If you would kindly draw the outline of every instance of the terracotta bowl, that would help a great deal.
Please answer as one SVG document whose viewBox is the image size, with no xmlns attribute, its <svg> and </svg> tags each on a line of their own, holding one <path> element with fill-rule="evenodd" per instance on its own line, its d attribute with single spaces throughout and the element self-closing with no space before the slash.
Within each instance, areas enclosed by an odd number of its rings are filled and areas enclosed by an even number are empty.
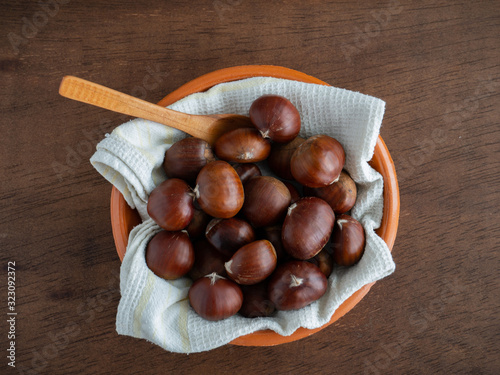
<svg viewBox="0 0 500 375">
<path fill-rule="evenodd" d="M 329 85 L 318 79 L 300 72 L 283 67 L 251 65 L 222 69 L 206 74 L 187 83 L 165 97 L 158 104 L 164 106 L 169 105 L 193 93 L 206 91 L 216 84 L 259 76 L 267 76 L 325 85 Z M 379 135 L 370 165 L 384 177 L 384 206 L 382 223 L 377 233 L 387 244 L 391 252 L 395 239 L 398 226 L 400 201 L 398 185 L 394 163 L 384 142 Z M 336 311 L 329 322 L 323 326 L 315 329 L 298 328 L 291 336 L 282 336 L 270 330 L 265 330 L 246 335 L 233 340 L 231 344 L 246 346 L 270 346 L 294 341 L 310 335 L 333 323 L 352 309 L 368 292 L 375 282 L 364 286 L 347 299 Z M 134 226 L 138 225 L 141 221 L 136 211 L 130 208 L 119 191 L 114 186 L 111 195 L 111 222 L 114 239 L 118 255 L 123 260 L 128 240 L 129 233 Z"/>
</svg>

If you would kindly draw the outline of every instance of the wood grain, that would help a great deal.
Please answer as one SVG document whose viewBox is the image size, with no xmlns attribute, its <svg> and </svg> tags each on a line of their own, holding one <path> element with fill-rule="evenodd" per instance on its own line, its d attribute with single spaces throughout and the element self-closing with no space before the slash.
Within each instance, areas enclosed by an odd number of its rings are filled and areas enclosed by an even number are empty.
<svg viewBox="0 0 500 375">
<path fill-rule="evenodd" d="M 13 2 L 0 1 L 0 78 L 0 138 L 2 182 L 0 186 L 0 232 L 2 279 L 1 305 L 7 313 L 6 287 L 7 261 L 16 261 L 16 369 L 9 368 L 5 357 L 0 363 L 0 373 L 53 374 L 150 374 L 163 373 L 188 374 L 264 373 L 320 374 L 497 374 L 500 370 L 499 272 L 500 138 L 498 101 L 500 84 L 500 3 L 496 1 L 453 2 L 444 0 L 339 2 L 329 1 L 153 1 L 146 3 L 127 1 L 63 1 L 48 14 L 36 1 Z M 397 167 L 401 194 L 401 219 L 393 254 L 397 266 L 395 274 L 377 283 L 359 305 L 335 324 L 303 340 L 281 346 L 265 348 L 226 346 L 209 352 L 189 355 L 171 354 L 147 342 L 115 334 L 115 318 L 119 297 L 119 259 L 115 252 L 109 218 L 110 185 L 88 163 L 98 141 L 128 117 L 59 97 L 58 86 L 63 75 L 79 76 L 154 103 L 187 81 L 218 68 L 248 64 L 280 65 L 303 71 L 331 84 L 382 98 L 387 104 L 381 132 Z M 1 349 L 7 351 L 7 324 L 3 318 L 0 337 Z"/>
</svg>

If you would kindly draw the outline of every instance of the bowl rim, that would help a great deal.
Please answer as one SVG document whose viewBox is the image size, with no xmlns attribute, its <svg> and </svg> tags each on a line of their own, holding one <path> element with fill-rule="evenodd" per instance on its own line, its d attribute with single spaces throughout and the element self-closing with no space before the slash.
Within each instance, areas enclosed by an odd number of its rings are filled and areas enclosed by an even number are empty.
<svg viewBox="0 0 500 375">
<path fill-rule="evenodd" d="M 329 84 L 317 78 L 293 69 L 271 65 L 243 65 L 216 70 L 193 79 L 172 92 L 159 101 L 158 105 L 167 106 L 193 93 L 206 91 L 217 84 L 260 76 L 280 78 L 329 86 Z M 381 226 L 375 231 L 386 243 L 392 252 L 398 228 L 400 205 L 399 189 L 394 162 L 381 136 L 379 134 L 375 147 L 374 155 L 369 163 L 375 169 L 382 174 L 384 181 L 384 189 L 383 193 L 384 201 L 383 216 Z M 330 325 L 351 310 L 368 292 L 375 282 L 363 286 L 338 307 L 327 324 L 314 329 L 299 328 L 289 336 L 283 336 L 271 330 L 262 330 L 239 337 L 229 343 L 241 346 L 272 346 L 295 341 L 315 333 Z M 118 189 L 113 186 L 112 188 L 110 205 L 112 230 L 116 249 L 121 262 L 125 253 L 130 230 L 141 221 L 136 211 L 131 209 Z M 131 221 L 124 220 L 127 214 Z"/>
</svg>

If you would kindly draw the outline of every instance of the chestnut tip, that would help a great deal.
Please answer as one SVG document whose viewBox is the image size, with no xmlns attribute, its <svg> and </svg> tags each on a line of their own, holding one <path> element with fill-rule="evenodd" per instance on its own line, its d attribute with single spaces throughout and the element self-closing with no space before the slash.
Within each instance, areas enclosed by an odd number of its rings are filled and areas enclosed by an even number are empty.
<svg viewBox="0 0 500 375">
<path fill-rule="evenodd" d="M 303 284 L 304 279 L 296 276 L 297 275 L 291 274 L 291 277 L 290 288 L 297 287 Z"/>
<path fill-rule="evenodd" d="M 290 205 L 287 211 L 287 216 L 290 216 L 291 215 L 293 210 L 297 207 L 297 204 L 296 203 L 292 203 L 294 204 Z"/>
<path fill-rule="evenodd" d="M 217 280 L 222 279 L 226 279 L 226 278 L 218 274 L 216 273 L 218 272 L 213 272 L 209 274 L 205 276 L 203 276 L 210 279 L 210 285 L 214 285 Z"/>
</svg>

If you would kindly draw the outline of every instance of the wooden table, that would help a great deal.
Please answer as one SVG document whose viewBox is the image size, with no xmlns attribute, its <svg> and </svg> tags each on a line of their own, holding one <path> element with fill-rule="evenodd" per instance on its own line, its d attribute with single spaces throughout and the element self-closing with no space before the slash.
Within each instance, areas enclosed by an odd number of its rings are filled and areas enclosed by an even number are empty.
<svg viewBox="0 0 500 375">
<path fill-rule="evenodd" d="M 387 1 L 346 2 L 316 1 L 153 1 L 147 6 L 134 1 L 46 0 L 47 6 L 34 1 L 1 2 L 0 9 L 1 185 L 0 191 L 1 305 L 2 320 L 0 373 L 43 374 L 259 374 L 263 373 L 324 374 L 500 374 L 499 263 L 499 171 L 500 5 L 498 1 L 451 2 L 422 0 L 417 2 Z M 115 318 L 119 297 L 119 263 L 111 232 L 109 206 L 111 186 L 92 167 L 88 160 L 103 135 L 125 120 L 123 116 L 59 97 L 57 88 L 63 75 L 75 75 L 154 102 L 189 80 L 216 69 L 243 64 L 275 64 L 303 71 L 331 84 L 378 97 L 388 102 L 381 132 L 397 167 L 401 194 L 400 228 L 393 252 L 397 272 L 376 284 L 362 301 L 350 313 L 331 326 L 305 339 L 276 347 L 241 347 L 228 345 L 212 351 L 187 356 L 169 353 L 143 340 L 116 335 Z M 15 262 L 15 326 L 9 322 L 7 303 L 9 262 Z M 15 341 L 15 369 L 10 368 L 6 357 L 11 341 Z M 12 325 L 15 330 L 15 340 L 7 339 Z"/>
</svg>

